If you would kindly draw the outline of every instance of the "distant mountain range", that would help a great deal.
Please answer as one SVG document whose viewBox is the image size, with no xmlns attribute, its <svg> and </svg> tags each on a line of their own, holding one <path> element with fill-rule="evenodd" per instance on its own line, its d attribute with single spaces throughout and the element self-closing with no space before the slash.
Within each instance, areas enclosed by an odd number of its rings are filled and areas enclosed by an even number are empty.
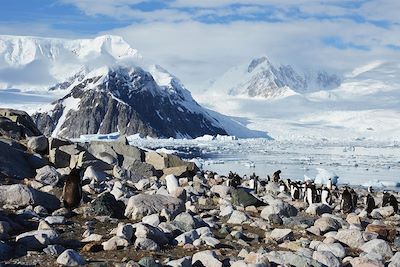
<svg viewBox="0 0 400 267">
<path fill-rule="evenodd" d="M 6 90 L 17 89 L 23 92 L 36 92 L 40 94 L 53 94 L 60 98 L 51 104 L 39 106 L 33 117 L 40 130 L 47 135 L 76 138 L 84 134 L 102 134 L 116 132 L 127 135 L 140 133 L 146 136 L 159 137 L 194 138 L 204 135 L 236 135 L 240 137 L 268 137 L 266 133 L 250 130 L 233 119 L 203 108 L 194 100 L 178 79 L 159 66 L 147 63 L 137 51 L 129 46 L 120 36 L 101 36 L 94 39 L 71 40 L 13 36 L 0 36 L 0 89 Z"/>
<path fill-rule="evenodd" d="M 328 90 L 338 87 L 342 81 L 336 74 L 330 74 L 325 71 L 308 71 L 304 73 L 297 72 L 289 65 L 284 65 L 276 66 L 271 63 L 266 56 L 254 59 L 250 63 L 232 68 L 213 82 L 207 92 L 215 92 L 234 96 L 253 97 L 270 99 L 287 97 L 295 94 L 315 91 L 320 90 Z"/>
<path fill-rule="evenodd" d="M 270 137 L 281 140 L 392 140 L 400 140 L 400 127 L 398 121 L 400 114 L 400 64 L 396 62 L 375 61 L 356 68 L 351 72 L 341 76 L 314 67 L 299 71 L 288 65 L 273 64 L 265 56 L 252 59 L 248 63 L 232 68 L 215 80 L 209 88 L 193 98 L 191 94 L 177 78 L 161 67 L 147 61 L 133 48 L 120 37 L 107 35 L 91 39 L 74 40 L 13 36 L 0 36 L 0 106 L 18 108 L 29 107 L 39 128 L 48 135 L 76 138 L 83 134 L 101 134 L 115 132 L 126 134 L 139 133 L 155 137 L 194 138 L 207 134 L 226 134 L 241 137 Z"/>
</svg>

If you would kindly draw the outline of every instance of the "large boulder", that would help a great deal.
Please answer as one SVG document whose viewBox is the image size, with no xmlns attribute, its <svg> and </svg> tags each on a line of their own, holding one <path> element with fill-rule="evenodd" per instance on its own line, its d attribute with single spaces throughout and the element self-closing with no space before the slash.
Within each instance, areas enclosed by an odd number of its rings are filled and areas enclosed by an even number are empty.
<svg viewBox="0 0 400 267">
<path fill-rule="evenodd" d="M 334 238 L 342 243 L 343 243 L 352 248 L 360 248 L 365 242 L 361 231 L 356 229 L 340 229 Z"/>
<path fill-rule="evenodd" d="M 391 258 L 393 255 L 393 253 L 389 244 L 385 241 L 381 239 L 375 239 L 366 243 L 361 246 L 361 250 L 367 253 L 375 253 L 387 259 Z"/>
<path fill-rule="evenodd" d="M 56 209 L 60 206 L 60 202 L 58 198 L 51 194 L 43 192 L 21 184 L 15 184 L 11 185 L 4 185 L 0 186 L 0 205 L 9 205 L 19 207 L 25 207 L 29 205 L 33 205 L 35 206 L 40 205 L 48 209 L 52 210 Z"/>
<path fill-rule="evenodd" d="M 232 196 L 232 204 L 239 206 L 247 207 L 248 206 L 253 206 L 257 207 L 261 206 L 265 206 L 266 204 L 244 189 L 242 188 L 238 188 L 240 189 L 233 189 L 231 194 Z"/>
<path fill-rule="evenodd" d="M 42 249 L 48 245 L 53 244 L 58 241 L 59 237 L 59 235 L 56 231 L 52 230 L 36 230 L 34 231 L 26 232 L 17 236 L 15 241 L 22 244 L 29 249 L 38 250 L 38 249 Z"/>
<path fill-rule="evenodd" d="M 290 204 L 279 199 L 274 199 L 276 200 L 270 200 L 268 204 L 270 205 L 266 207 L 262 210 L 260 216 L 263 218 L 268 220 L 270 215 L 274 214 L 285 217 L 291 217 L 296 216 L 298 212 L 297 208 Z"/>
<path fill-rule="evenodd" d="M 150 164 L 143 162 L 138 161 L 134 161 L 127 164 L 125 165 L 128 165 L 123 167 L 136 177 L 151 177 L 157 175 L 157 173 L 153 166 Z"/>
<path fill-rule="evenodd" d="M 30 137 L 27 143 L 27 147 L 33 151 L 39 153 L 43 154 L 48 153 L 48 140 L 45 136 L 41 135 L 40 136 Z"/>
<path fill-rule="evenodd" d="M 37 175 L 36 173 L 35 180 L 36 180 L 44 184 L 54 186 L 58 183 L 60 179 L 60 175 L 54 167 L 47 165 L 37 170 L 36 171 Z"/>
<path fill-rule="evenodd" d="M 161 212 L 164 208 L 168 212 L 174 217 L 181 212 L 184 211 L 184 205 L 183 201 L 177 198 L 169 196 L 157 194 L 153 195 L 140 194 L 131 197 L 128 202 L 127 206 L 125 210 L 125 216 L 134 220 L 140 219 L 148 215 Z"/>
<path fill-rule="evenodd" d="M 124 212 L 125 207 L 123 202 L 119 201 L 116 200 L 114 196 L 110 193 L 106 192 L 95 199 L 91 205 L 92 210 L 95 215 L 100 216 L 108 216 L 112 218 L 123 218 Z"/>
<path fill-rule="evenodd" d="M 68 249 L 66 250 L 58 256 L 57 261 L 57 263 L 63 266 L 78 266 L 85 265 L 86 263 L 85 259 L 77 252 L 76 251 L 71 249 Z"/>
<path fill-rule="evenodd" d="M 369 233 L 374 233 L 378 234 L 380 238 L 393 242 L 396 236 L 397 232 L 396 228 L 392 226 L 385 225 L 369 224 L 366 228 L 366 230 L 365 231 Z"/>
<path fill-rule="evenodd" d="M 5 176 L 10 177 L 16 179 L 31 178 L 35 176 L 35 169 L 44 166 L 45 164 L 43 160 L 22 150 L 22 148 L 11 141 L 11 142 L 5 141 L 7 140 L 0 139 L 0 172 Z"/>
<path fill-rule="evenodd" d="M 267 254 L 267 256 L 269 261 L 278 265 L 292 266 L 299 267 L 307 266 L 320 267 L 324 266 L 323 264 L 313 259 L 293 252 L 285 251 L 273 251 Z"/>
<path fill-rule="evenodd" d="M 146 152 L 145 155 L 145 161 L 150 164 L 153 165 L 156 170 L 162 170 L 174 167 L 186 166 L 187 167 L 187 171 L 192 173 L 195 174 L 198 170 L 197 166 L 192 162 L 185 161 L 179 158 L 178 156 L 170 154 L 164 153 L 150 152 Z"/>
<path fill-rule="evenodd" d="M 0 136 L 6 136 L 17 140 L 24 139 L 28 137 L 37 136 L 41 135 L 41 133 L 38 129 L 30 116 L 26 112 L 18 110 L 4 108 L 0 108 Z"/>
</svg>

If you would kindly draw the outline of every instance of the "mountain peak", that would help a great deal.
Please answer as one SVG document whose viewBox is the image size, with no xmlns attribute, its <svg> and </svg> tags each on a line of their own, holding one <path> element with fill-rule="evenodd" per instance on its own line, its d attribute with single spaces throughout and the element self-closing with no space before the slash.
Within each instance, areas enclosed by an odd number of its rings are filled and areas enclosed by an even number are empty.
<svg viewBox="0 0 400 267">
<path fill-rule="evenodd" d="M 256 68 L 260 65 L 264 63 L 270 67 L 271 66 L 272 66 L 267 56 L 263 56 L 252 60 L 249 65 L 248 68 L 247 72 L 250 73 Z"/>
</svg>

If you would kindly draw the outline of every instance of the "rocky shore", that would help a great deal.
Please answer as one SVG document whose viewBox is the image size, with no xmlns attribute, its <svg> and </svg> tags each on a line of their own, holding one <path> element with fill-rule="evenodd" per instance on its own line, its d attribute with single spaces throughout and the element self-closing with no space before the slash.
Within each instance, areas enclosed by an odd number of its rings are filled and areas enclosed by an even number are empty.
<svg viewBox="0 0 400 267">
<path fill-rule="evenodd" d="M 278 182 L 271 181 L 259 186 L 255 193 L 250 179 L 242 179 L 237 187 L 228 186 L 229 178 L 223 175 L 199 170 L 195 163 L 182 160 L 177 156 L 145 150 L 131 146 L 124 137 L 112 142 L 100 142 L 76 143 L 66 140 L 42 136 L 24 112 L 2 111 L 0 118 L 0 265 L 51 266 L 238 266 L 400 266 L 400 216 L 391 205 L 382 207 L 383 192 L 377 192 L 372 195 L 376 206 L 369 214 L 366 210 L 365 198 L 368 193 L 365 188 L 354 188 L 358 196 L 356 206 L 348 213 L 343 213 L 340 206 L 340 197 L 334 198 L 331 205 L 318 203 L 308 205 L 302 200 L 294 200 L 290 194 L 281 190 Z M 73 170 L 79 170 L 81 182 L 82 198 L 78 207 L 70 210 L 63 206 L 63 186 Z M 339 195 L 344 191 L 339 185 L 338 191 Z M 397 198 L 398 192 L 390 192 Z"/>
</svg>

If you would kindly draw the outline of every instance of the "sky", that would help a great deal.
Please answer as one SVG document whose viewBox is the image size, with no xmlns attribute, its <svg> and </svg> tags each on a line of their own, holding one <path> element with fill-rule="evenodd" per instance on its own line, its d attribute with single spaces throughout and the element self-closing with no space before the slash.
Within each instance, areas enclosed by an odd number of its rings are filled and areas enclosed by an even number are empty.
<svg viewBox="0 0 400 267">
<path fill-rule="evenodd" d="M 72 38 L 90 38 L 104 34 L 120 35 L 146 58 L 162 66 L 181 79 L 188 89 L 200 92 L 206 88 L 208 83 L 232 67 L 249 62 L 254 58 L 266 55 L 275 64 L 290 64 L 299 70 L 312 69 L 323 69 L 340 74 L 344 74 L 361 65 L 378 60 L 400 61 L 400 1 L 386 0 L 323 0 L 230 0 L 168 0 L 162 1 L 140 0 L 0 0 L 0 34 Z"/>
</svg>

